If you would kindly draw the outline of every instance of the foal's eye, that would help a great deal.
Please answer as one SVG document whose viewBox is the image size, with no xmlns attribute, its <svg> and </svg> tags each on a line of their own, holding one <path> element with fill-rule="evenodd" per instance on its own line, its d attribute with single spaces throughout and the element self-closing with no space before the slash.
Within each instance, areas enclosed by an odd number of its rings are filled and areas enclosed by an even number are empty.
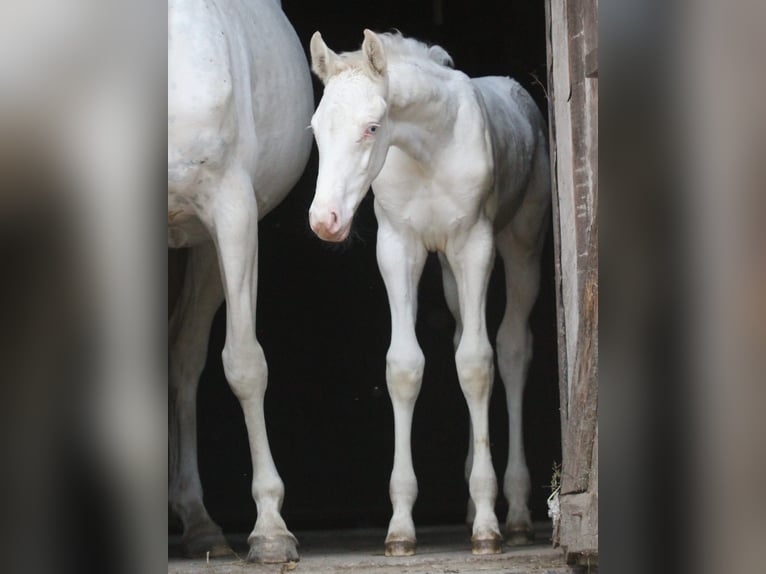
<svg viewBox="0 0 766 574">
<path fill-rule="evenodd" d="M 379 124 L 372 124 L 367 127 L 365 132 L 365 136 L 371 136 L 375 135 L 375 134 L 379 128 Z"/>
</svg>

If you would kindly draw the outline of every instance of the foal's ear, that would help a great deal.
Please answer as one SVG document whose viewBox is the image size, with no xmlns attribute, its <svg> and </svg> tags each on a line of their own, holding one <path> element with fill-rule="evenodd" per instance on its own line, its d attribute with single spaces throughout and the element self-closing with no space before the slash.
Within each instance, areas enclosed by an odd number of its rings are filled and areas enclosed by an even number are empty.
<svg viewBox="0 0 766 574">
<path fill-rule="evenodd" d="M 365 64 L 368 70 L 375 76 L 381 76 L 385 75 L 386 67 L 386 58 L 385 53 L 381 39 L 373 32 L 368 29 L 364 29 L 364 40 L 362 46 Z"/>
<path fill-rule="evenodd" d="M 339 57 L 325 44 L 319 31 L 316 31 L 313 35 L 310 42 L 310 46 L 312 69 L 322 82 L 326 84 L 330 77 L 338 72 L 339 64 Z"/>
</svg>

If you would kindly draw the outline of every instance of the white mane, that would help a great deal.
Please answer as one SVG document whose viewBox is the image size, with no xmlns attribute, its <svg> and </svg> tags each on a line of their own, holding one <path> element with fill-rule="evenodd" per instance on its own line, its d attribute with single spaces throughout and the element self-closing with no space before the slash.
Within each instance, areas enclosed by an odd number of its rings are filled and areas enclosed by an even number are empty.
<svg viewBox="0 0 766 574">
<path fill-rule="evenodd" d="M 377 34 L 384 45 L 386 56 L 390 61 L 394 62 L 399 60 L 415 58 L 428 60 L 442 66 L 451 68 L 454 66 L 453 59 L 445 49 L 437 45 L 429 46 L 425 43 L 415 39 L 403 36 L 400 32 L 381 33 Z M 342 61 L 348 65 L 356 67 L 361 65 L 362 57 L 361 50 L 338 54 Z"/>
</svg>

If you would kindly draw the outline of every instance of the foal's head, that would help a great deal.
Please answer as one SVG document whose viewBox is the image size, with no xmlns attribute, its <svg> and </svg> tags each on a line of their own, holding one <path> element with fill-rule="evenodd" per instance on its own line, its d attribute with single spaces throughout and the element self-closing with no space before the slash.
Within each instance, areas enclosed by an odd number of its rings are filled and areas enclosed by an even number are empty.
<svg viewBox="0 0 766 574">
<path fill-rule="evenodd" d="M 382 41 L 375 33 L 365 29 L 362 51 L 338 55 L 326 46 L 319 32 L 315 33 L 311 40 L 312 69 L 325 85 L 324 94 L 311 122 L 319 152 L 319 170 L 315 196 L 309 212 L 310 226 L 319 237 L 328 241 L 343 241 L 348 235 L 354 214 L 372 182 L 383 167 L 390 141 L 388 132 L 386 58 Z"/>
</svg>

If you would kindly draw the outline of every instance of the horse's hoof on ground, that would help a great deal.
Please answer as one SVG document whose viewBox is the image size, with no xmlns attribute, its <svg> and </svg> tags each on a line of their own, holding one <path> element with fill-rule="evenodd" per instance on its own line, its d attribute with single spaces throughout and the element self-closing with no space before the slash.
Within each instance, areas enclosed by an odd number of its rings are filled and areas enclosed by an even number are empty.
<svg viewBox="0 0 766 574">
<path fill-rule="evenodd" d="M 233 556 L 234 553 L 226 541 L 221 532 L 212 532 L 208 533 L 200 534 L 184 538 L 184 551 L 187 556 L 191 558 Z"/>
<path fill-rule="evenodd" d="M 393 541 L 386 541 L 385 546 L 385 555 L 391 557 L 412 556 L 416 554 L 416 544 L 415 540 L 395 540 Z"/>
<path fill-rule="evenodd" d="M 485 555 L 502 553 L 503 549 L 503 542 L 501 537 L 497 534 L 495 534 L 489 538 L 473 539 L 472 537 L 472 553 L 476 555 Z"/>
<path fill-rule="evenodd" d="M 510 546 L 522 546 L 529 545 L 534 543 L 535 534 L 532 528 L 525 526 L 506 529 L 506 543 Z"/>
<path fill-rule="evenodd" d="M 249 545 L 250 547 L 247 559 L 249 562 L 262 563 L 276 563 L 295 562 L 299 560 L 299 556 L 297 550 L 297 541 L 292 535 L 280 535 L 282 536 L 270 537 L 257 536 L 249 538 Z"/>
</svg>

